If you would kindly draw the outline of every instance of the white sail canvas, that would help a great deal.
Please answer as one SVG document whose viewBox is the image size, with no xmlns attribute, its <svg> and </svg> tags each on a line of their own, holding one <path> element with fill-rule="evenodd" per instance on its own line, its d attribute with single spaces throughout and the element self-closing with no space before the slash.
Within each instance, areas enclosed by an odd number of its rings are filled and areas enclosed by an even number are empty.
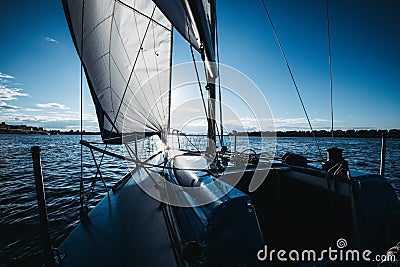
<svg viewBox="0 0 400 267">
<path fill-rule="evenodd" d="M 72 34 L 75 44 L 84 66 L 91 91 L 95 104 L 103 139 L 109 139 L 127 133 L 159 133 L 167 128 L 169 104 L 170 74 L 161 72 L 171 66 L 172 25 L 153 2 L 144 0 L 136 0 L 114 1 L 110 0 L 92 1 L 83 1 L 71 0 L 63 2 L 69 12 L 68 16 Z M 157 75 L 157 79 L 150 78 Z"/>
</svg>

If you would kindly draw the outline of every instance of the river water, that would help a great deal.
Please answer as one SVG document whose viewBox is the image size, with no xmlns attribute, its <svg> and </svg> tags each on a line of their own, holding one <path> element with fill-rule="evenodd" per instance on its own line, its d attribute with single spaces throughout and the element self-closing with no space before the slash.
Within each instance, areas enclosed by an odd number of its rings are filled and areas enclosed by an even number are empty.
<svg viewBox="0 0 400 267">
<path fill-rule="evenodd" d="M 79 196 L 79 185 L 81 174 L 80 147 L 79 142 L 80 136 L 72 135 L 46 136 L 40 135 L 0 135 L 0 266 L 40 266 L 40 229 L 30 148 L 35 145 L 42 147 L 41 155 L 49 219 L 51 237 L 55 245 L 59 244 L 78 223 L 80 203 Z M 343 138 L 334 140 L 334 145 L 343 149 L 344 158 L 349 161 L 349 169 L 360 170 L 375 173 L 379 172 L 381 139 L 351 138 Z M 313 138 L 286 138 L 277 138 L 276 147 L 276 156 L 280 157 L 287 152 L 299 153 L 310 159 L 316 159 L 321 158 Z M 400 158 L 400 139 L 387 139 L 386 166 L 386 175 L 400 197 L 400 168 L 397 163 Z M 124 175 L 128 170 L 124 161 L 105 156 L 101 165 L 101 172 L 107 186 L 110 187 Z M 84 147 L 83 152 L 83 174 L 86 191 L 94 176 L 96 170 L 90 150 Z M 258 152 L 264 148 L 259 137 L 252 137 L 244 143 L 242 138 L 238 136 L 238 151 L 248 145 Z M 92 200 L 88 204 L 90 209 L 107 193 L 101 182 L 97 182 Z M 332 146 L 331 140 L 327 138 L 319 138 L 318 143 L 325 157 L 325 149 Z M 143 142 L 138 147 L 138 151 L 149 154 L 153 148 L 151 143 Z M 182 138 L 181 146 L 201 146 L 201 141 L 194 140 L 185 143 L 186 138 Z M 109 146 L 107 150 L 120 154 L 124 152 L 120 146 Z M 99 141 L 99 136 L 83 136 L 86 141 Z M 101 159 L 101 155 L 95 151 L 95 156 L 98 163 Z M 227 140 L 228 147 L 232 144 Z"/>
</svg>

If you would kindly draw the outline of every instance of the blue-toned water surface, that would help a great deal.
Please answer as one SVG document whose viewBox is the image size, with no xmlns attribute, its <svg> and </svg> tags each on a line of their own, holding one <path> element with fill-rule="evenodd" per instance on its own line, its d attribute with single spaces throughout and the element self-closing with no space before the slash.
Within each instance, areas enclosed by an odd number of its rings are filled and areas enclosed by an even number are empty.
<svg viewBox="0 0 400 267">
<path fill-rule="evenodd" d="M 56 245 L 63 240 L 74 227 L 78 224 L 80 203 L 79 196 L 79 186 L 81 174 L 81 162 L 80 157 L 81 149 L 79 144 L 80 136 L 76 135 L 0 135 L 0 266 L 25 265 L 40 266 L 40 230 L 30 147 L 36 145 L 42 148 L 41 155 L 50 226 L 51 237 Z M 375 173 L 379 173 L 381 143 L 381 139 L 353 138 L 339 138 L 334 140 L 334 146 L 342 148 L 345 159 L 349 161 L 349 169 L 360 170 Z M 267 142 L 259 137 L 252 137 L 248 139 L 238 136 L 237 147 L 238 151 L 249 146 L 257 152 L 267 151 L 276 145 L 276 152 L 275 156 L 280 157 L 287 152 L 299 153 L 310 159 L 319 159 L 320 155 L 313 138 L 277 138 L 275 142 Z M 387 139 L 386 166 L 386 175 L 400 196 L 400 168 L 398 164 L 400 157 L 400 139 Z M 128 171 L 125 161 L 105 156 L 101 165 L 101 174 L 109 188 Z M 89 149 L 83 148 L 83 173 L 86 193 L 92 180 L 96 173 L 96 169 Z M 90 209 L 106 194 L 104 187 L 101 182 L 96 182 L 93 199 L 89 204 Z M 332 146 L 332 141 L 328 138 L 318 138 L 319 145 L 324 158 L 326 149 Z M 151 142 L 144 142 L 138 146 L 138 151 L 143 153 L 150 152 L 153 148 Z M 106 150 L 121 154 L 125 153 L 120 146 L 109 146 Z M 100 136 L 83 136 L 86 141 L 99 141 Z M 181 145 L 190 148 L 191 144 L 181 137 Z M 232 149 L 232 138 L 225 138 L 226 144 Z M 101 153 L 95 152 L 97 163 L 101 161 Z M 201 147 L 203 143 L 194 139 L 192 143 Z"/>
</svg>

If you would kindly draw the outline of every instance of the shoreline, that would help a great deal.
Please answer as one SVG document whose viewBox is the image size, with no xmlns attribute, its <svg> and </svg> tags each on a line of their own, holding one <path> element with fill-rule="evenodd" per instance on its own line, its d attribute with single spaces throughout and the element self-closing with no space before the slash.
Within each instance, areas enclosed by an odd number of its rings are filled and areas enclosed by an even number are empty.
<svg viewBox="0 0 400 267">
<path fill-rule="evenodd" d="M 47 130 L 42 127 L 38 127 L 23 125 L 9 125 L 4 122 L 0 123 L 0 134 L 21 134 L 28 135 L 26 134 L 45 135 L 100 135 L 100 132 L 93 132 L 74 130 L 65 131 L 59 130 Z M 312 133 L 311 131 L 306 131 L 293 130 L 289 131 L 278 131 L 274 132 L 268 131 L 255 131 L 237 132 L 233 131 L 229 133 L 224 134 L 224 136 L 234 136 L 235 134 L 238 136 L 261 136 L 292 137 L 309 137 L 328 138 L 332 137 L 331 131 L 325 130 L 317 130 Z M 380 138 L 384 137 L 389 138 L 400 138 L 400 129 L 358 129 L 360 130 L 352 129 L 350 130 L 333 130 L 333 137 L 336 138 Z M 183 135 L 192 136 L 206 136 L 206 134 L 197 133 L 199 134 L 190 133 L 186 134 L 182 133 Z"/>
<path fill-rule="evenodd" d="M 12 131 L 8 132 L 0 132 L 0 135 L 4 134 L 15 135 L 81 135 L 81 133 L 79 132 L 72 132 L 74 133 L 66 132 L 60 132 L 54 133 L 51 131 L 36 132 L 34 131 L 25 132 L 19 131 Z M 100 132 L 82 132 L 82 135 L 100 135 Z"/>
<path fill-rule="evenodd" d="M 62 135 L 81 135 L 80 132 L 72 132 L 74 133 L 66 132 L 55 133 L 43 132 L 0 132 L 0 136 L 3 135 L 49 135 L 53 136 Z M 334 139 L 341 138 L 345 139 L 348 138 L 360 138 L 364 139 L 371 138 L 375 139 L 382 138 L 382 135 L 360 135 L 354 134 L 356 135 L 334 135 Z M 297 134 L 299 135 L 294 134 L 280 133 L 278 132 L 275 136 L 279 138 L 283 137 L 284 138 L 314 138 L 313 134 Z M 250 132 L 248 133 L 238 133 L 237 136 L 239 137 L 243 136 L 254 137 L 261 137 L 261 133 L 257 132 Z M 384 136 L 388 139 L 400 139 L 400 135 L 394 135 L 388 134 Z M 98 132 L 83 132 L 82 135 L 86 136 L 89 135 L 102 135 Z M 324 138 L 328 139 L 333 138 L 329 135 L 320 135 L 316 134 L 315 137 L 318 138 Z M 190 135 L 192 134 L 187 134 L 188 137 L 193 136 L 208 136 L 205 134 L 198 134 Z M 263 137 L 273 137 L 274 135 L 270 133 L 264 135 L 263 133 Z M 228 136 L 232 137 L 235 136 L 231 133 L 223 136 Z"/>
</svg>

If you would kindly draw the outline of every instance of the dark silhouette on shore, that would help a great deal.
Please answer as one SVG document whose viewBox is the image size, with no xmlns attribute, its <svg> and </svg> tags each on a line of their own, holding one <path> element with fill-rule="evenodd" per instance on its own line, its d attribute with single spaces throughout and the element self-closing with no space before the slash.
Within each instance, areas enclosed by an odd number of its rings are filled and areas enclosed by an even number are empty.
<svg viewBox="0 0 400 267">
<path fill-rule="evenodd" d="M 0 125 L 0 134 L 32 134 L 53 135 L 79 135 L 82 133 L 78 130 L 74 131 L 72 130 L 68 131 L 52 130 L 47 130 L 42 127 L 38 127 L 23 125 L 9 125 L 4 122 L 3 121 Z M 84 130 L 82 132 L 83 135 L 98 135 L 101 133 L 99 132 L 88 132 Z"/>
<path fill-rule="evenodd" d="M 384 135 L 389 138 L 400 138 L 400 129 L 381 130 L 377 130 L 373 129 L 367 130 L 363 129 L 359 130 L 353 130 L 334 130 L 334 137 L 343 138 L 380 138 Z M 277 137 L 313 137 L 311 131 L 277 131 L 276 134 Z M 273 134 L 272 132 L 260 132 L 254 131 L 256 132 L 237 132 L 237 136 L 261 136 L 261 133 L 265 136 L 272 136 Z M 314 131 L 315 137 L 331 137 L 331 132 L 324 130 L 318 130 Z M 233 136 L 233 133 L 229 133 L 230 136 Z"/>
<path fill-rule="evenodd" d="M 0 123 L 0 134 L 33 134 L 56 135 L 79 135 L 82 133 L 78 130 L 71 130 L 67 131 L 55 130 L 47 130 L 42 127 L 37 127 L 22 125 L 9 125 L 4 122 Z M 389 138 L 400 138 L 400 129 L 381 130 L 371 129 L 368 130 L 364 129 L 357 130 L 352 129 L 352 130 L 334 130 L 334 136 L 340 138 L 379 138 L 383 135 Z M 313 137 L 311 131 L 277 131 L 276 134 L 277 137 Z M 315 130 L 314 133 L 316 137 L 331 137 L 331 132 L 326 130 Z M 251 132 L 237 132 L 237 136 L 261 136 L 261 132 L 257 131 Z M 101 132 L 88 132 L 83 130 L 82 135 L 99 135 Z M 272 136 L 275 134 L 272 132 L 262 132 L 263 136 Z M 228 136 L 233 136 L 233 133 L 229 133 Z"/>
</svg>

